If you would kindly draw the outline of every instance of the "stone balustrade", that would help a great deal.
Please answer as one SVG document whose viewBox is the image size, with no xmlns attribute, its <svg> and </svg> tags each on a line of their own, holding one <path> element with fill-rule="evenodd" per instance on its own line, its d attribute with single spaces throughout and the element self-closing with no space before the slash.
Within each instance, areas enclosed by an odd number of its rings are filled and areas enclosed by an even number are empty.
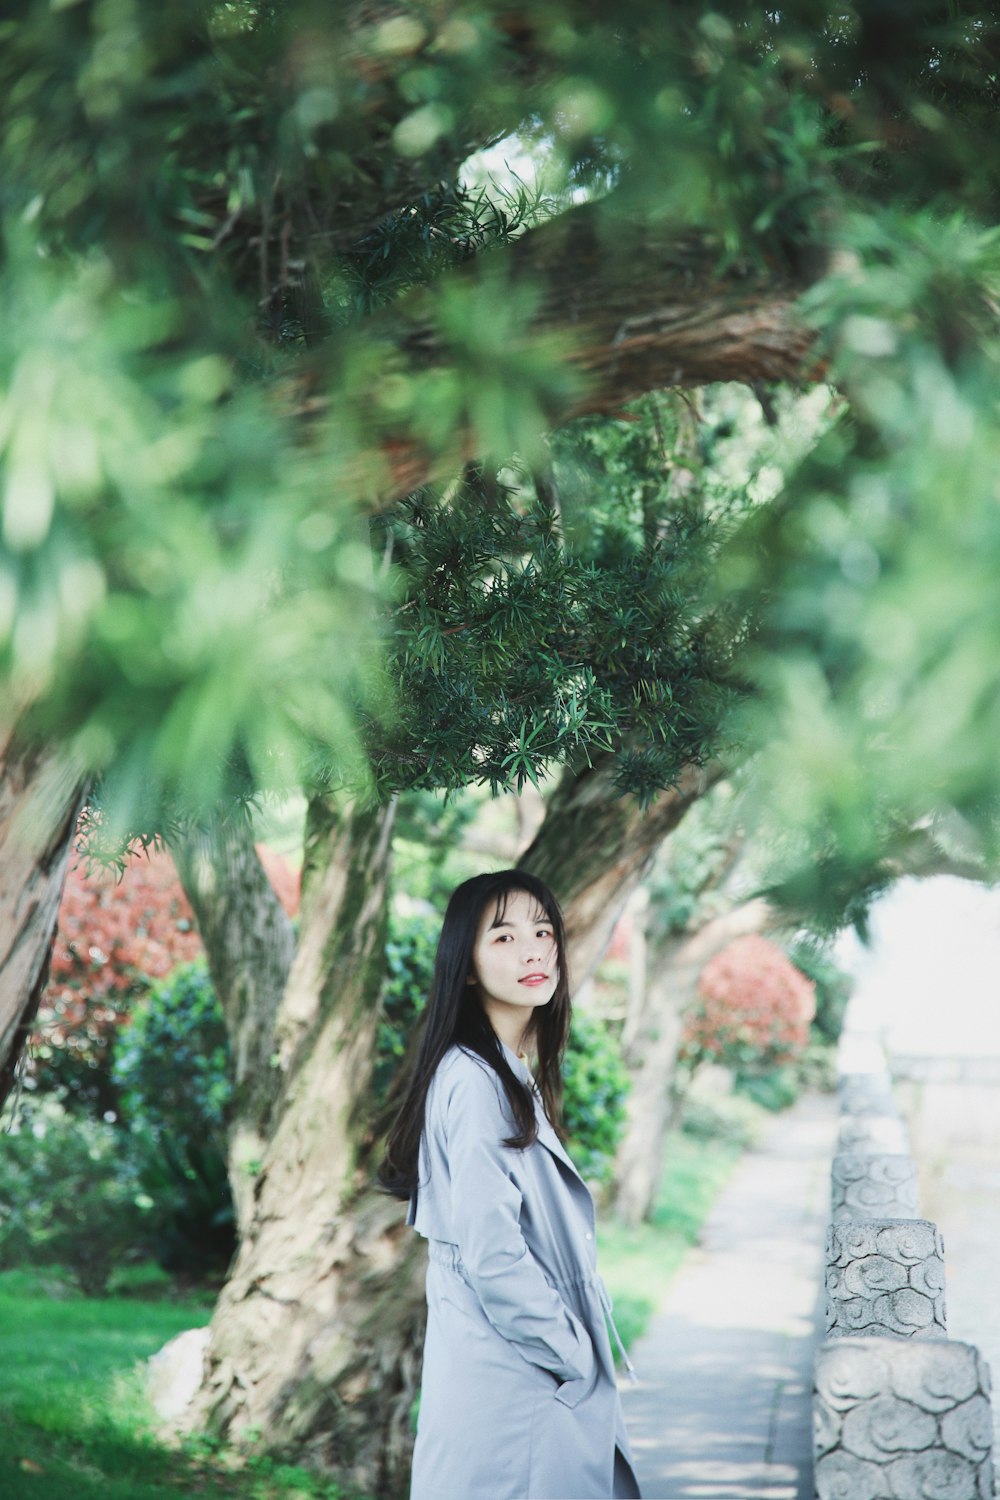
<svg viewBox="0 0 1000 1500">
<path fill-rule="evenodd" d="M 842 1110 L 837 1152 L 832 1165 L 832 1196 L 826 1260 L 826 1340 L 817 1352 L 814 1392 L 816 1500 L 993 1500 L 992 1419 L 989 1370 L 975 1347 L 946 1337 L 944 1244 L 937 1225 L 919 1217 L 918 1180 L 904 1125 L 896 1108 L 888 1071 L 842 1075 L 838 1088 Z"/>
<path fill-rule="evenodd" d="M 909 1135 L 905 1124 L 899 1116 L 873 1113 L 861 1115 L 842 1114 L 838 1134 L 838 1152 L 846 1154 L 866 1154 L 910 1155 Z"/>
</svg>

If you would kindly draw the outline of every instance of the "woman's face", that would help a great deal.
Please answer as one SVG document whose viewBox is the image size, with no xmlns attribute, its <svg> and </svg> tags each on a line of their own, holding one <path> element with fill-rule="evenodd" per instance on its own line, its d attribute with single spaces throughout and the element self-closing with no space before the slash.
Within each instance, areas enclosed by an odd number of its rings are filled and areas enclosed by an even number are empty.
<svg viewBox="0 0 1000 1500">
<path fill-rule="evenodd" d="M 491 901 L 481 914 L 473 954 L 473 978 L 478 985 L 484 1009 L 497 1035 L 510 1045 L 515 1045 L 523 1034 L 535 1009 L 551 1001 L 559 980 L 558 953 L 554 929 L 549 919 L 534 897 L 523 891 L 512 891 L 500 910 Z"/>
</svg>

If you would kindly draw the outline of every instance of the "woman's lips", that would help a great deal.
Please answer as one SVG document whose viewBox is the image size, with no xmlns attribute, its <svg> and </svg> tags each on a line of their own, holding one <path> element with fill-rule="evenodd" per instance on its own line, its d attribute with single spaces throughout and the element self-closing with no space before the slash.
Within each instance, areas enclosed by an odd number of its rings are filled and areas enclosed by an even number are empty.
<svg viewBox="0 0 1000 1500">
<path fill-rule="evenodd" d="M 547 982 L 548 975 L 540 974 L 533 974 L 522 978 L 519 982 L 520 984 L 532 986 Z"/>
</svg>

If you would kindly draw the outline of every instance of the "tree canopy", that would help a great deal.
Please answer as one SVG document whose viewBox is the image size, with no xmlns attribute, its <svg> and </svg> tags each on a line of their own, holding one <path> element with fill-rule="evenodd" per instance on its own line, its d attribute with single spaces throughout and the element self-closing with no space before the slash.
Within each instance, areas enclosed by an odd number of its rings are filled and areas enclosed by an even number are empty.
<svg viewBox="0 0 1000 1500">
<path fill-rule="evenodd" d="M 997 792 L 995 407 L 998 24 L 989 6 L 868 1 L 847 10 L 805 0 L 769 13 L 723 4 L 340 3 L 191 0 L 164 8 L 19 0 L 0 29 L 3 189 L 0 642 L 6 716 L 105 774 L 107 816 L 126 832 L 255 788 L 331 779 L 383 796 L 405 785 L 512 784 L 610 743 L 619 757 L 618 786 L 648 796 L 709 754 L 767 746 L 758 779 L 808 880 L 798 894 L 843 909 L 917 821 L 987 856 Z M 675 482 L 659 485 L 659 518 L 613 541 L 569 459 L 647 392 L 711 384 L 743 380 L 773 416 L 777 388 L 834 387 L 837 416 L 772 494 L 724 518 Z M 675 416 L 660 454 L 646 412 L 643 462 L 661 477 L 704 465 L 704 420 L 680 459 Z M 464 164 L 481 149 L 543 166 L 539 187 L 492 186 Z"/>
<path fill-rule="evenodd" d="M 995 143 L 1000 23 L 988 5 L 862 0 L 848 8 L 801 0 L 777 10 L 639 0 L 343 0 L 12 1 L 0 22 L 0 289 L 0 757 L 0 1089 L 5 1091 L 42 985 L 71 834 L 87 786 L 90 826 L 115 840 L 166 832 L 206 948 L 237 1067 L 228 1144 L 240 1249 L 213 1319 L 204 1381 L 188 1415 L 233 1439 L 306 1451 L 352 1486 L 395 1495 L 405 1484 L 421 1301 L 416 1255 L 402 1242 L 398 1211 L 371 1191 L 372 1097 L 395 791 L 518 786 L 566 766 L 524 861 L 561 889 L 578 975 L 593 963 L 624 897 L 691 804 L 735 762 L 775 846 L 781 897 L 839 920 L 915 856 L 995 869 L 998 705 L 998 150 Z M 299 935 L 256 858 L 247 821 L 202 815 L 293 784 L 309 789 Z M 674 1040 L 646 1016 L 653 1088 Z"/>
</svg>

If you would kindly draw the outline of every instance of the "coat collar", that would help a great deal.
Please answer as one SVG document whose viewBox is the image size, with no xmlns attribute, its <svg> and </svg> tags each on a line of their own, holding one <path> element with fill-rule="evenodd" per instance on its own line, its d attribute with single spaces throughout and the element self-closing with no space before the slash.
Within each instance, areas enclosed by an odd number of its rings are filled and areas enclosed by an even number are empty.
<svg viewBox="0 0 1000 1500">
<path fill-rule="evenodd" d="M 505 1042 L 500 1042 L 509 1064 L 517 1076 L 531 1087 L 535 1097 L 538 1139 L 544 1146 L 582 1182 L 579 1172 L 566 1152 L 553 1126 L 546 1113 L 533 1078 L 526 1062 L 511 1048 Z"/>
</svg>

